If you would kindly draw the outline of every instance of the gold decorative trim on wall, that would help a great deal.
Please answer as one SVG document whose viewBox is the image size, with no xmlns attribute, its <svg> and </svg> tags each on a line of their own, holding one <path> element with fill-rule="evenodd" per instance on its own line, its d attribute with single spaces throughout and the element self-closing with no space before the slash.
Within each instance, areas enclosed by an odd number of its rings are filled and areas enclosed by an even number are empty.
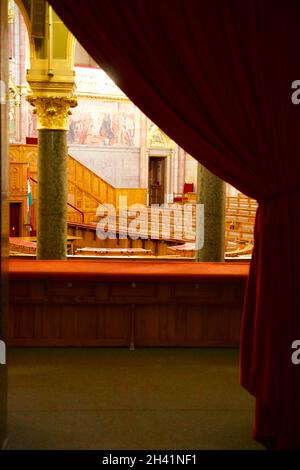
<svg viewBox="0 0 300 470">
<path fill-rule="evenodd" d="M 150 150 L 152 148 L 161 149 L 172 149 L 176 146 L 175 145 L 174 141 L 168 137 L 165 133 L 154 124 L 150 123 L 147 134 L 147 146 Z"/>
<path fill-rule="evenodd" d="M 116 96 L 101 94 L 93 94 L 80 92 L 76 92 L 76 96 L 78 97 L 82 97 L 86 98 L 103 100 L 103 101 L 122 102 L 130 102 L 130 100 L 128 97 Z"/>
</svg>

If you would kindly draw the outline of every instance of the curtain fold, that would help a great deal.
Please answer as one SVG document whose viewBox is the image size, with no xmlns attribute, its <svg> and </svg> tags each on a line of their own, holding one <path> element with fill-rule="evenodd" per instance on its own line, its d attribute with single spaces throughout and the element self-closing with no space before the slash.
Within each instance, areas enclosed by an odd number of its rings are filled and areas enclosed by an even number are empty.
<svg viewBox="0 0 300 470">
<path fill-rule="evenodd" d="M 300 218 L 298 214 L 300 199 L 300 178 L 299 137 L 300 109 L 291 102 L 292 82 L 300 78 L 300 62 L 298 48 L 300 41 L 300 2 L 296 0 L 210 0 L 206 1 L 192 0 L 50 0 L 50 4 L 83 46 L 116 83 L 143 112 L 182 147 L 218 176 L 259 201 L 255 232 L 255 242 L 244 306 L 241 345 L 241 382 L 256 398 L 254 437 L 268 447 L 274 449 L 300 449 L 300 412 L 298 401 L 300 394 L 300 368 L 291 363 L 291 345 L 293 340 L 300 339 L 299 305 L 300 301 Z"/>
</svg>

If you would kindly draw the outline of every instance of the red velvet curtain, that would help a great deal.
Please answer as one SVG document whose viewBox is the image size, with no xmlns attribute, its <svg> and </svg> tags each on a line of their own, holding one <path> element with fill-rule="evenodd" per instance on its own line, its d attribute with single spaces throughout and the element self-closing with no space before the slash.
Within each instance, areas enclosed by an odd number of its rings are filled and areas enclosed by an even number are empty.
<svg viewBox="0 0 300 470">
<path fill-rule="evenodd" d="M 124 92 L 162 129 L 182 147 L 213 172 L 259 202 L 256 224 L 255 244 L 245 302 L 241 343 L 241 382 L 256 398 L 256 413 L 254 437 L 271 449 L 300 449 L 300 368 L 291 363 L 291 341 L 300 338 L 300 219 L 299 215 L 300 193 L 300 141 L 299 136 L 300 108 L 291 102 L 292 82 L 300 78 L 300 0 L 65 0 L 49 0 L 57 12 L 84 47 L 109 74 Z"/>
</svg>

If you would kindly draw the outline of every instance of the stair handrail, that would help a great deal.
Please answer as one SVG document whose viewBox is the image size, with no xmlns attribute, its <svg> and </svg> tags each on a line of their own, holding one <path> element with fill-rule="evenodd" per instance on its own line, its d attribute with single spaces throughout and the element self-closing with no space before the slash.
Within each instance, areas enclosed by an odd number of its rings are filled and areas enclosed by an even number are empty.
<svg viewBox="0 0 300 470">
<path fill-rule="evenodd" d="M 68 202 L 67 203 L 68 207 L 69 206 L 73 209 L 81 214 L 82 221 L 81 221 L 84 225 L 84 212 L 82 211 L 78 208 L 72 204 Z M 30 180 L 37 184 L 38 184 L 38 181 L 34 178 L 30 176 Z"/>
</svg>

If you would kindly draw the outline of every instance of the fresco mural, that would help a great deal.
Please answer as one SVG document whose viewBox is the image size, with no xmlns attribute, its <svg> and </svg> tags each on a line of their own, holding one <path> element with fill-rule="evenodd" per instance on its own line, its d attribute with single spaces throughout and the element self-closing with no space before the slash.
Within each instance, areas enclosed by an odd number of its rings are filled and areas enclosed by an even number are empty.
<svg viewBox="0 0 300 470">
<path fill-rule="evenodd" d="M 75 67 L 76 77 L 76 92 L 78 95 L 78 106 L 72 110 L 69 123 L 68 143 L 85 145 L 90 144 L 113 146 L 121 146 L 138 147 L 140 143 L 139 129 L 140 113 L 134 104 L 128 100 L 124 94 L 115 84 L 107 74 L 101 68 L 79 67 Z"/>
<path fill-rule="evenodd" d="M 113 146 L 139 146 L 139 111 L 133 103 L 120 101 L 107 101 L 100 99 L 78 98 L 78 106 L 72 110 L 69 123 L 68 144 L 93 144 Z"/>
<path fill-rule="evenodd" d="M 140 143 L 140 112 L 136 106 L 126 98 L 124 94 L 114 83 L 103 70 L 85 67 L 75 67 L 76 73 L 76 94 L 78 94 L 78 106 L 73 109 L 69 119 L 68 144 L 118 146 L 139 147 Z M 36 122 L 36 116 L 33 112 L 33 108 L 27 103 L 27 113 L 28 119 L 27 132 L 27 136 L 32 137 L 37 137 Z"/>
<path fill-rule="evenodd" d="M 78 106 L 72 110 L 72 114 L 69 119 L 68 144 L 90 144 L 114 146 L 121 146 L 138 147 L 140 143 L 139 131 L 140 113 L 137 107 L 132 102 L 120 102 L 104 101 L 101 99 L 78 98 Z M 37 118 L 33 111 L 32 107 L 28 107 L 28 121 L 27 136 L 32 137 L 37 137 Z"/>
</svg>

